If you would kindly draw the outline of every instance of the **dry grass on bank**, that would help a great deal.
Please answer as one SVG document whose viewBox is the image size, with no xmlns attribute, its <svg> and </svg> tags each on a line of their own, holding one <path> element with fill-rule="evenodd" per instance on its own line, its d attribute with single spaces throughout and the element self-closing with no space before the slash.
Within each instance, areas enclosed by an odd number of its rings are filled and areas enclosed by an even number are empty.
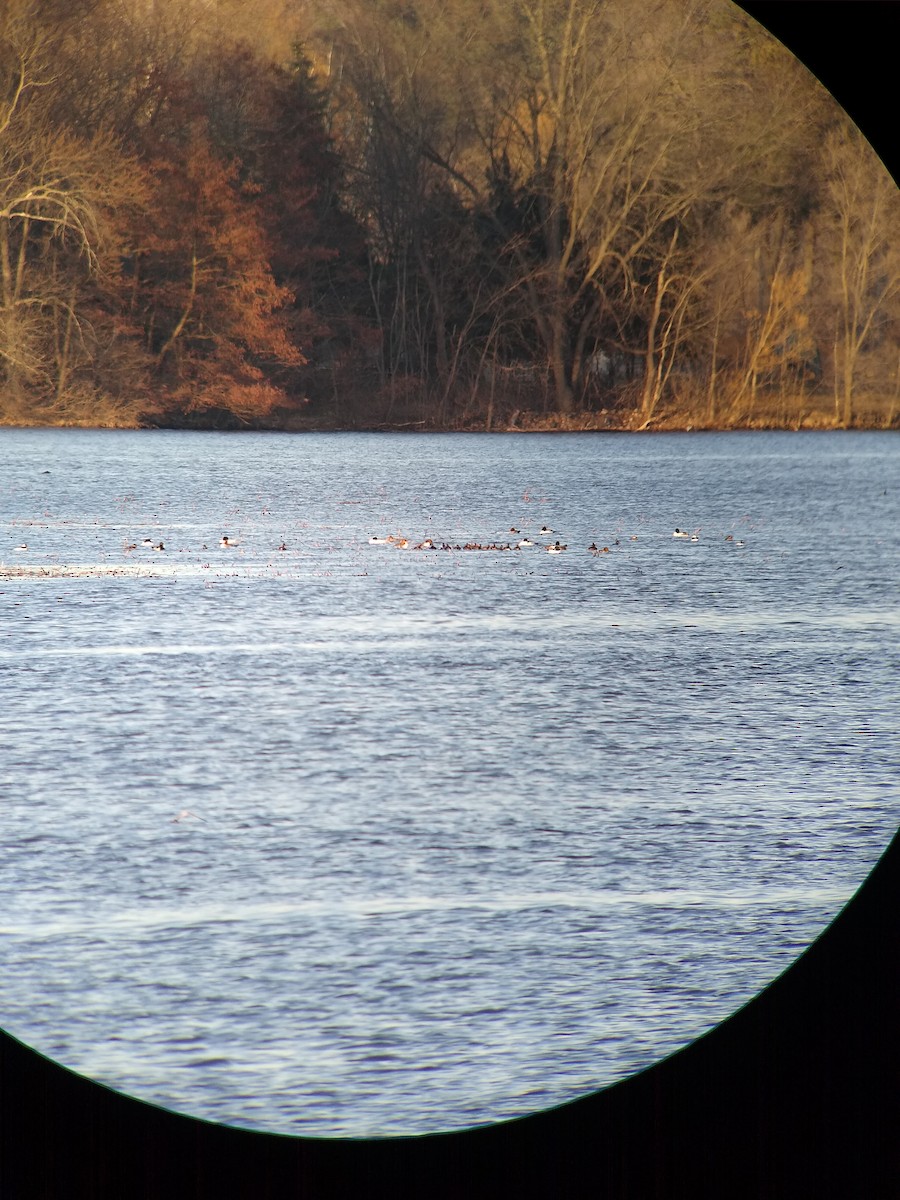
<svg viewBox="0 0 900 1200">
<path fill-rule="evenodd" d="M 36 401 L 17 395 L 0 395 L 0 426 L 92 428 L 135 428 L 139 426 L 140 404 L 126 403 L 98 393 L 76 394 L 69 393 L 60 398 Z"/>
<path fill-rule="evenodd" d="M 528 410 L 517 410 L 493 420 L 491 429 L 505 432 L 546 432 L 618 431 L 622 432 L 747 430 L 788 429 L 830 430 L 846 428 L 832 402 L 802 396 L 783 401 L 760 402 L 752 411 L 727 409 L 709 411 L 708 405 L 692 407 L 660 405 L 648 417 L 639 406 L 577 411 L 566 414 Z M 867 397 L 857 402 L 851 428 L 877 430 L 900 429 L 900 407 L 888 397 Z M 470 430 L 485 429 L 484 423 L 475 420 L 456 427 Z"/>
</svg>

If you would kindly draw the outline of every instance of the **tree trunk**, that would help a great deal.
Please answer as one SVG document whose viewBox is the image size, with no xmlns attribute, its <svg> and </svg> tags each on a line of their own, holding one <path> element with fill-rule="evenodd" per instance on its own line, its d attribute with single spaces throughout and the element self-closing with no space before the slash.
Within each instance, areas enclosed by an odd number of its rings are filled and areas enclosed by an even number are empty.
<svg viewBox="0 0 900 1200">
<path fill-rule="evenodd" d="M 0 353 L 5 369 L 5 386 L 10 393 L 16 393 L 18 385 L 18 374 L 16 356 L 15 313 L 12 267 L 11 269 L 9 237 L 10 225 L 8 218 L 0 218 L 0 324 Z"/>
<path fill-rule="evenodd" d="M 575 410 L 571 373 L 571 351 L 568 342 L 565 315 L 557 305 L 551 316 L 550 366 L 554 383 L 554 397 L 556 410 L 563 414 L 569 414 Z"/>
<path fill-rule="evenodd" d="M 157 357 L 157 369 L 161 368 L 172 347 L 183 331 L 192 311 L 197 289 L 198 263 L 197 252 L 193 252 L 192 259 L 191 282 L 187 301 L 183 311 L 174 328 L 162 347 Z"/>
</svg>

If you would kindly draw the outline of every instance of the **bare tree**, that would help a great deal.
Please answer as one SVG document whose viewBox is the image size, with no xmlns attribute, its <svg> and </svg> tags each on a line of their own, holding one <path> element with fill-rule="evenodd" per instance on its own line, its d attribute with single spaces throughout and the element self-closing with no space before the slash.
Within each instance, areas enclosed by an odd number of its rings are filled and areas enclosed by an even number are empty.
<svg viewBox="0 0 900 1200">
<path fill-rule="evenodd" d="M 864 355 L 882 345 L 889 354 L 882 373 L 886 384 L 895 366 L 890 353 L 896 345 L 895 337 L 886 337 L 886 331 L 896 327 L 900 297 L 900 248 L 897 243 L 897 232 L 900 227 L 900 192 L 860 132 L 844 121 L 829 133 L 825 146 L 826 182 L 822 241 L 826 275 L 831 278 L 836 302 L 833 307 L 833 340 L 835 387 L 835 417 L 844 427 L 854 424 L 855 398 Z"/>
<path fill-rule="evenodd" d="M 6 407 L 17 413 L 31 401 L 51 411 L 62 406 L 74 383 L 78 365 L 91 358 L 116 333 L 97 327 L 104 320 L 102 293 L 118 276 L 120 261 L 119 223 L 129 206 L 140 206 L 144 180 L 137 164 L 122 153 L 116 137 L 103 130 L 80 136 L 51 119 L 59 48 L 69 17 L 61 8 L 54 23 L 43 6 L 20 0 L 0 26 L 0 55 L 9 83 L 0 102 L 0 363 Z"/>
<path fill-rule="evenodd" d="M 742 14 L 707 0 L 634 6 L 615 0 L 517 0 L 464 6 L 423 0 L 407 6 L 342 6 L 329 27 L 327 61 L 339 64 L 342 128 L 351 130 L 357 168 L 356 203 L 385 259 L 415 271 L 419 284 L 404 283 L 405 295 L 427 299 L 435 364 L 444 375 L 449 370 L 449 314 L 448 274 L 434 270 L 441 254 L 423 217 L 441 186 L 455 194 L 492 257 L 483 266 L 508 309 L 521 311 L 520 347 L 551 373 L 554 407 L 568 413 L 581 401 L 598 348 L 644 360 L 643 412 L 658 402 L 689 324 L 685 322 L 707 271 L 679 230 L 735 192 L 748 207 L 761 212 L 798 189 L 797 144 L 806 134 L 814 90 L 798 70 L 788 70 L 789 56 Z M 405 302 L 392 311 L 409 319 Z M 753 81 L 762 72 L 765 89 Z"/>
</svg>

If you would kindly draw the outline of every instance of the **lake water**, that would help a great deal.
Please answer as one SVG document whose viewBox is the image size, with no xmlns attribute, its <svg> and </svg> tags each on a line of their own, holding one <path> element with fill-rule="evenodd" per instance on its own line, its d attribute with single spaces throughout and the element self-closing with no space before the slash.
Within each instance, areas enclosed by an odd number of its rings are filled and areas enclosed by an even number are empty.
<svg viewBox="0 0 900 1200">
<path fill-rule="evenodd" d="M 602 435 L 239 434 L 0 429 L 0 957 L 0 1026 L 49 1057 L 117 1089 L 183 1113 L 254 1129 L 318 1136 L 389 1136 L 468 1127 L 543 1109 L 605 1086 L 680 1048 L 746 1003 L 817 937 L 863 881 L 898 826 L 900 439 L 889 433 L 766 433 Z M 466 543 L 512 545 L 527 535 L 534 547 L 464 550 Z M 413 550 L 426 536 L 453 549 Z M 368 539 L 406 535 L 408 549 Z"/>
</svg>

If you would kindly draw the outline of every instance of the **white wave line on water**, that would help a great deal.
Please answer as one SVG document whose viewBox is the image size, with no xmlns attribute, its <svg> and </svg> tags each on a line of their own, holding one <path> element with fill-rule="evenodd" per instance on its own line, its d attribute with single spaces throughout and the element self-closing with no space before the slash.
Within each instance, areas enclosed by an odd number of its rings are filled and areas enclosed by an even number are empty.
<svg viewBox="0 0 900 1200">
<path fill-rule="evenodd" d="M 109 576 L 136 577 L 178 576 L 208 578 L 228 578 L 236 576 L 265 575 L 279 570 L 272 563 L 224 564 L 218 561 L 214 567 L 211 562 L 166 562 L 161 557 L 156 559 L 133 563 L 121 561 L 61 563 L 50 560 L 28 565 L 0 563 L 0 573 L 13 578 L 52 578 L 57 577 L 96 578 Z"/>
<path fill-rule="evenodd" d="M 208 924 L 236 924 L 297 916 L 324 917 L 334 916 L 365 917 L 461 910 L 503 913 L 555 908 L 594 912 L 632 907 L 667 909 L 769 907 L 777 910 L 787 904 L 809 905 L 834 912 L 848 900 L 854 888 L 843 889 L 811 887 L 749 892 L 704 892 L 676 889 L 640 892 L 552 892 L 505 895 L 380 897 L 264 902 L 231 909 L 216 905 L 187 908 L 160 908 L 120 911 L 101 918 L 53 920 L 42 919 L 37 927 L 3 924 L 0 928 L 0 935 L 35 937 L 42 941 L 53 937 L 85 933 L 97 936 L 132 929 L 201 927 Z"/>
<path fill-rule="evenodd" d="M 321 642 L 267 642 L 263 643 L 207 643 L 132 646 L 128 645 L 52 647 L 33 649 L 29 648 L 26 656 L 30 659 L 36 657 L 120 657 L 202 655 L 211 654 L 223 656 L 235 654 L 247 654 L 281 652 L 287 650 L 316 650 L 324 648 Z M 25 656 L 20 652 L 0 651 L 0 658 L 21 658 Z"/>
<path fill-rule="evenodd" d="M 209 655 L 224 658 L 229 656 L 304 653 L 333 653 L 337 648 L 343 653 L 377 654 L 377 647 L 363 640 L 350 641 L 340 636 L 324 636 L 319 640 L 291 640 L 256 642 L 230 642 L 134 645 L 111 644 L 107 645 L 28 647 L 27 651 L 0 649 L 0 661 L 7 660 L 68 658 L 166 657 Z"/>
</svg>

